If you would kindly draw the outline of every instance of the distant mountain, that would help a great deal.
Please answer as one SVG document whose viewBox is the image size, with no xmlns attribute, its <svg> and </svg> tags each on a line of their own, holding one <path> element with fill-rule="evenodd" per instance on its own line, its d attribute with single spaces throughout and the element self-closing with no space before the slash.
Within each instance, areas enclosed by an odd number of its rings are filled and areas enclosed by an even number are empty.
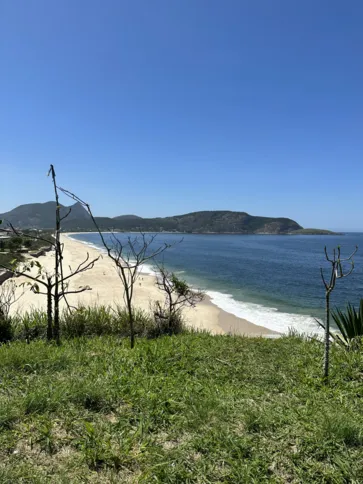
<svg viewBox="0 0 363 484">
<path fill-rule="evenodd" d="M 142 220 L 142 217 L 141 217 L 134 215 L 123 215 L 112 218 L 115 220 Z"/>
<path fill-rule="evenodd" d="M 304 229 L 294 220 L 287 218 L 277 218 L 253 216 L 245 212 L 225 211 L 200 211 L 176 216 L 160 218 L 144 218 L 134 215 L 122 215 L 114 218 L 104 217 L 95 217 L 99 227 L 104 230 L 158 232 L 166 231 L 187 233 L 248 234 L 325 234 L 330 232 L 317 229 Z M 0 219 L 8 220 L 15 226 L 19 228 L 32 228 L 47 229 L 54 228 L 55 208 L 55 202 L 41 203 L 22 205 L 9 212 L 0 215 Z M 70 214 L 62 223 L 62 231 L 89 231 L 94 229 L 90 216 L 81 204 L 77 203 L 69 207 L 62 206 L 62 216 L 70 210 Z"/>
<path fill-rule="evenodd" d="M 10 211 L 2 214 L 0 214 L 0 218 L 11 223 L 13 225 L 18 228 L 32 228 L 43 229 L 54 228 L 55 220 L 55 213 L 56 203 L 52 201 L 51 202 L 41 203 L 37 203 L 21 205 Z M 63 216 L 70 211 L 67 220 L 71 222 L 78 220 L 83 222 L 86 221 L 90 222 L 90 216 L 80 203 L 76 203 L 69 207 L 61 206 L 61 216 Z"/>
</svg>

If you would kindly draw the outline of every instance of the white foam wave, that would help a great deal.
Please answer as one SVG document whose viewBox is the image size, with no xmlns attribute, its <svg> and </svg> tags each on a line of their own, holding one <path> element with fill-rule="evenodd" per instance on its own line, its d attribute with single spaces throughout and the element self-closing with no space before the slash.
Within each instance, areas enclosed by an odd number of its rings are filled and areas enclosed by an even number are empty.
<svg viewBox="0 0 363 484">
<path fill-rule="evenodd" d="M 231 294 L 227 294 L 214 291 L 206 291 L 212 302 L 221 309 L 236 316 L 247 320 L 253 323 L 280 333 L 286 333 L 291 329 L 298 331 L 299 333 L 312 334 L 322 334 L 322 330 L 318 325 L 314 317 L 305 315 L 282 312 L 275 308 L 253 303 L 243 302 L 235 300 Z M 144 264 L 139 271 L 143 274 L 156 276 L 156 273 L 152 265 Z M 108 253 L 104 248 L 80 239 L 74 238 L 76 240 L 86 245 L 103 253 Z M 179 275 L 186 271 L 178 271 Z"/>
<path fill-rule="evenodd" d="M 147 264 L 143 264 L 141 267 L 140 272 L 143 274 L 149 275 L 156 276 L 156 272 L 154 268 L 151 265 Z"/>
<path fill-rule="evenodd" d="M 275 308 L 264 306 L 259 304 L 236 301 L 232 295 L 213 291 L 207 291 L 207 295 L 211 298 L 211 301 L 221 309 L 236 316 L 247 320 L 253 323 L 281 333 L 286 333 L 292 329 L 304 334 L 321 334 L 322 330 L 318 325 L 314 317 L 305 315 L 281 312 Z"/>
<path fill-rule="evenodd" d="M 105 248 L 87 241 L 76 238 L 70 237 L 72 236 L 66 236 L 81 243 L 89 247 L 97 250 L 103 254 L 107 254 L 107 250 Z M 149 275 L 156 275 L 156 273 L 154 269 L 151 265 L 147 264 L 143 264 L 141 267 L 140 272 L 141 273 Z M 133 260 L 129 260 L 130 264 L 133 264 Z"/>
<path fill-rule="evenodd" d="M 85 245 L 102 253 L 103 254 L 107 253 L 106 249 L 105 248 L 87 241 L 72 237 L 68 235 L 67 237 L 68 237 L 81 243 Z"/>
</svg>

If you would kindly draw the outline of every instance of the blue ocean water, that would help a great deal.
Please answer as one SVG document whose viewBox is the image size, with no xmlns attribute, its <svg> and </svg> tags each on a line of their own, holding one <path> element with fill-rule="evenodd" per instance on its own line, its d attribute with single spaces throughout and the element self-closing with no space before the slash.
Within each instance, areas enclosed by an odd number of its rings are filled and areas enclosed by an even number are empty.
<svg viewBox="0 0 363 484">
<path fill-rule="evenodd" d="M 342 308 L 348 300 L 356 305 L 363 296 L 363 233 L 349 233 L 344 235 L 324 236 L 225 235 L 216 235 L 172 234 L 162 233 L 157 235 L 154 247 L 163 243 L 176 244 L 162 254 L 163 262 L 168 269 L 178 272 L 188 282 L 207 291 L 213 302 L 226 311 L 271 329 L 284 332 L 291 328 L 310 333 L 320 331 L 314 318 L 323 318 L 324 290 L 320 275 L 320 267 L 329 270 L 324 253 L 324 246 L 331 250 L 340 244 L 343 256 L 348 256 L 358 244 L 359 249 L 354 258 L 355 262 L 354 272 L 348 278 L 338 281 L 332 296 L 332 304 Z M 95 233 L 84 233 L 71 236 L 75 239 L 100 248 L 102 247 L 99 235 Z M 120 233 L 116 236 L 123 240 L 136 235 Z M 144 271 L 151 271 L 153 267 L 145 266 Z M 107 241 L 109 236 L 105 234 Z"/>
</svg>

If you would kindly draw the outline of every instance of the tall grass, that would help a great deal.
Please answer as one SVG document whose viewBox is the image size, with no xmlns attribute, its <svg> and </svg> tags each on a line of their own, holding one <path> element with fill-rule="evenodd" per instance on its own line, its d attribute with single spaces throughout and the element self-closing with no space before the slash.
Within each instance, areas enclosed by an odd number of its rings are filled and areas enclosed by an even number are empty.
<svg viewBox="0 0 363 484">
<path fill-rule="evenodd" d="M 80 337 L 67 340 L 59 347 L 38 340 L 27 343 L 18 341 L 0 347 L 0 483 L 61 483 L 232 483 L 363 483 L 363 395 L 362 391 L 363 351 L 346 352 L 336 344 L 332 349 L 332 367 L 330 385 L 323 384 L 319 371 L 323 351 L 319 342 L 293 336 L 276 339 L 250 338 L 201 334 L 183 334 L 154 340 L 141 338 L 132 351 L 127 341 L 114 336 Z"/>
<path fill-rule="evenodd" d="M 47 314 L 43 311 L 36 309 L 32 309 L 21 314 L 19 313 L 11 318 L 11 322 L 13 330 L 14 339 L 21 340 L 31 341 L 37 339 L 45 338 L 47 330 Z"/>
<path fill-rule="evenodd" d="M 113 335 L 127 338 L 130 334 L 128 311 L 123 307 L 119 306 L 113 307 L 100 305 L 87 307 L 83 305 L 72 311 L 64 310 L 60 318 L 61 336 L 66 339 L 87 336 Z M 16 315 L 2 324 L 0 323 L 0 342 L 15 340 L 24 340 L 29 341 L 46 338 L 47 326 L 47 314 L 43 311 L 33 309 L 24 313 Z M 139 337 L 155 338 L 164 335 L 171 335 L 184 331 L 184 324 L 180 318 L 171 325 L 164 324 L 142 309 L 134 308 L 134 321 L 135 335 Z"/>
</svg>

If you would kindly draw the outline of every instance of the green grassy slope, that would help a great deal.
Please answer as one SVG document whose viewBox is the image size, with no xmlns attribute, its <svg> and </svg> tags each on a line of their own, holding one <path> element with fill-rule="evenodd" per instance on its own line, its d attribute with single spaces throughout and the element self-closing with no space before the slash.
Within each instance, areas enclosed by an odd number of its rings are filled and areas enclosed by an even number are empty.
<svg viewBox="0 0 363 484">
<path fill-rule="evenodd" d="M 334 349 L 332 355 L 332 376 L 330 385 L 324 386 L 321 381 L 322 348 L 319 343 L 292 337 L 276 340 L 213 336 L 202 334 L 162 338 L 158 340 L 139 339 L 135 349 L 130 351 L 128 341 L 104 337 L 69 341 L 57 348 L 40 341 L 29 344 L 17 343 L 0 347 L 0 482 L 58 483 L 105 482 L 219 483 L 302 482 L 363 482 L 363 354 Z"/>
</svg>

